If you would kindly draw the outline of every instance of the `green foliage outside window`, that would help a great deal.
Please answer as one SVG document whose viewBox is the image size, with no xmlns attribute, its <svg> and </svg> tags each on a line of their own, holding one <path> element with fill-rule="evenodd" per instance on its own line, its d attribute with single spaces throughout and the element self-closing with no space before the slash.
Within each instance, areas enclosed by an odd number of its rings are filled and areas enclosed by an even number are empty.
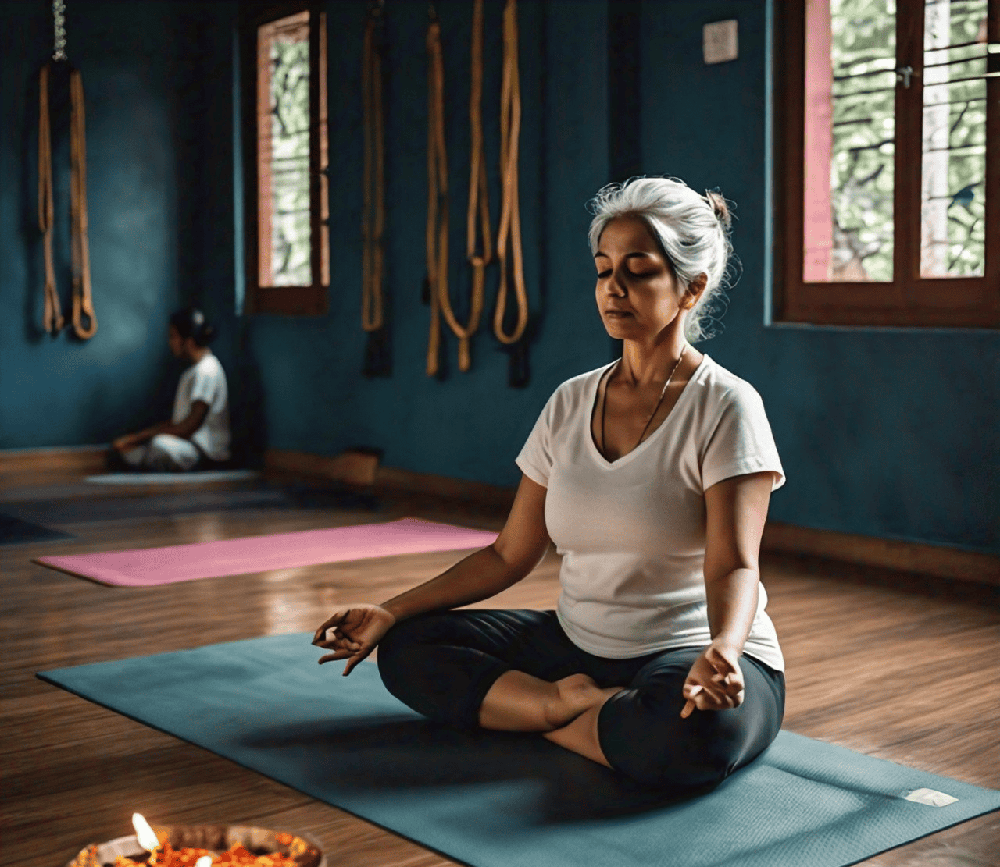
<svg viewBox="0 0 1000 867">
<path fill-rule="evenodd" d="M 833 79 L 833 134 L 831 168 L 831 202 L 834 238 L 831 274 L 832 279 L 890 281 L 893 277 L 895 148 L 905 146 L 904 157 L 923 155 L 922 262 L 937 261 L 936 266 L 923 265 L 925 276 L 984 274 L 984 186 L 986 142 L 986 89 L 984 80 L 956 81 L 985 73 L 984 24 L 988 0 L 926 0 L 925 21 L 924 127 L 922 149 L 914 142 L 897 142 L 895 117 L 896 69 L 896 0 L 830 0 Z M 936 172 L 940 180 L 930 185 L 927 180 Z M 929 250 L 943 248 L 935 261 Z M 932 50 L 937 47 L 969 44 L 964 47 Z M 917 94 L 919 81 L 913 79 L 913 92 Z"/>
<path fill-rule="evenodd" d="M 272 182 L 273 203 L 272 220 L 273 285 L 307 285 L 311 283 L 310 245 L 309 133 L 309 42 L 302 40 L 291 41 L 276 37 L 271 46 Z"/>
</svg>

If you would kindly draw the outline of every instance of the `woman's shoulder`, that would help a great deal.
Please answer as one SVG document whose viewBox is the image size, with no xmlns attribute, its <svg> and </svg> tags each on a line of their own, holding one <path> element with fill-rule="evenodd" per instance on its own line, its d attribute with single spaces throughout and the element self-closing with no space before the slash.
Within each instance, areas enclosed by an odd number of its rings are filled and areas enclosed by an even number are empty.
<svg viewBox="0 0 1000 867">
<path fill-rule="evenodd" d="M 213 353 L 208 352 L 193 366 L 203 375 L 224 375 L 224 370 L 221 363 Z"/>
<path fill-rule="evenodd" d="M 600 378 L 613 362 L 600 367 L 574 375 L 557 386 L 552 395 L 552 400 L 574 401 L 583 399 L 592 392 Z"/>
<path fill-rule="evenodd" d="M 578 411 L 591 410 L 588 401 L 592 401 L 597 382 L 610 365 L 608 364 L 573 376 L 560 383 L 549 396 L 544 412 L 555 418 L 566 418 Z"/>
<path fill-rule="evenodd" d="M 597 380 L 614 362 L 610 362 L 601 366 L 575 375 L 564 381 L 557 387 L 556 392 L 564 391 L 568 393 L 572 393 L 584 391 Z"/>
<path fill-rule="evenodd" d="M 731 403 L 760 402 L 761 398 L 755 387 L 749 382 L 721 365 L 705 353 L 704 359 L 698 369 L 695 379 L 699 386 L 703 400 L 723 405 Z"/>
</svg>

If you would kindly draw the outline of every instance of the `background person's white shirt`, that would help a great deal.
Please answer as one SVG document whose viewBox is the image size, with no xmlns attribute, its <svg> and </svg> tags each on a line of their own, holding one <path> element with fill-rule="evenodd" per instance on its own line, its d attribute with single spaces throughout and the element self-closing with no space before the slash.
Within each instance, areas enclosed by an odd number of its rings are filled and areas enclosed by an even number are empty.
<svg viewBox="0 0 1000 867">
<path fill-rule="evenodd" d="M 191 436 L 191 441 L 201 448 L 208 457 L 217 461 L 227 460 L 230 456 L 230 435 L 227 380 L 223 369 L 217 358 L 209 350 L 201 359 L 186 370 L 181 376 L 175 398 L 172 417 L 172 423 L 176 424 L 184 420 L 190 413 L 192 404 L 199 399 L 209 406 L 204 424 Z"/>
<path fill-rule="evenodd" d="M 516 462 L 530 479 L 546 487 L 545 519 L 548 532 L 562 557 L 557 615 L 569 638 L 585 651 L 605 658 L 628 658 L 675 647 L 705 646 L 711 642 L 703 573 L 706 539 L 705 491 L 715 483 L 737 475 L 767 471 L 775 473 L 774 490 L 784 483 L 784 474 L 760 396 L 750 385 L 705 356 L 664 422 L 637 448 L 610 464 L 592 441 L 591 422 L 598 384 L 608 366 L 577 376 L 562 384 L 549 399 Z M 761 585 L 757 612 L 744 651 L 779 671 L 785 667 L 773 624 L 765 611 L 767 596 Z"/>
</svg>

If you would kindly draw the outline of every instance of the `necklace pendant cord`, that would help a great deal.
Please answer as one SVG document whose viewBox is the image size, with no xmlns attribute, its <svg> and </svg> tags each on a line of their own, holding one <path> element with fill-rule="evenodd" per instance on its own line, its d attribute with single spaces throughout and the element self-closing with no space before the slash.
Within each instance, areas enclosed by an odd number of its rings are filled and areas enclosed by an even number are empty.
<svg viewBox="0 0 1000 867">
<path fill-rule="evenodd" d="M 674 376 L 682 361 L 688 347 L 688 343 L 685 343 L 676 362 L 670 372 L 664 384 L 659 397 L 649 416 L 637 442 L 633 448 L 637 448 L 643 442 L 650 425 L 663 402 L 668 388 Z M 606 417 L 607 387 L 613 374 L 622 363 L 619 358 L 604 376 L 604 390 L 601 402 L 601 451 L 606 453 L 605 421 Z"/>
</svg>

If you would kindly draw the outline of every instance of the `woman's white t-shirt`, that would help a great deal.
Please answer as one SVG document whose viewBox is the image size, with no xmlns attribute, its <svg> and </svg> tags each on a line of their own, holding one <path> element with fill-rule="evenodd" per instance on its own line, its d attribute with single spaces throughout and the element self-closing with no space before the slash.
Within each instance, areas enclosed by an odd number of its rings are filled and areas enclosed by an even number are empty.
<svg viewBox="0 0 1000 867">
<path fill-rule="evenodd" d="M 706 545 L 705 491 L 718 482 L 737 475 L 767 471 L 776 474 L 772 490 L 784 484 L 784 474 L 760 395 L 752 387 L 705 355 L 663 423 L 641 445 L 612 463 L 604 459 L 594 442 L 590 426 L 599 382 L 610 364 L 563 382 L 548 401 L 515 462 L 526 476 L 547 488 L 545 514 L 547 530 L 562 558 L 557 616 L 568 637 L 584 651 L 606 658 L 630 658 L 665 649 L 706 645 L 711 642 L 703 571 Z M 765 611 L 767 596 L 761 585 L 757 612 L 743 652 L 780 671 L 785 664 L 772 622 Z"/>
<path fill-rule="evenodd" d="M 208 406 L 208 412 L 202 426 L 192 435 L 191 440 L 210 458 L 217 461 L 227 460 L 230 456 L 230 427 L 226 376 L 220 362 L 211 352 L 207 352 L 202 358 L 182 373 L 175 398 L 171 422 L 177 424 L 187 418 L 195 401 L 204 401 Z"/>
</svg>

